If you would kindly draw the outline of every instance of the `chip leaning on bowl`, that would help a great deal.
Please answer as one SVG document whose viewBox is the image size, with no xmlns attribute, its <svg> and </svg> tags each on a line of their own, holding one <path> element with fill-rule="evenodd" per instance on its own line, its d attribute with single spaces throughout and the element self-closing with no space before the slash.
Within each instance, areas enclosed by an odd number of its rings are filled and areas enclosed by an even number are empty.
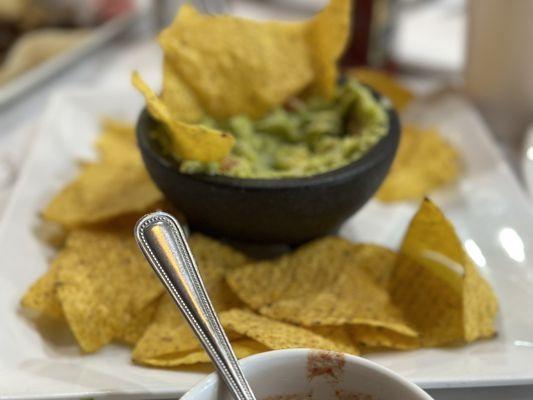
<svg viewBox="0 0 533 400">
<path fill-rule="evenodd" d="M 133 76 L 133 83 L 145 97 L 149 113 L 161 124 L 150 133 L 158 144 L 159 151 L 178 164 L 181 172 L 225 175 L 242 178 L 277 178 L 310 176 L 341 167 L 360 158 L 388 132 L 388 119 L 385 106 L 375 98 L 369 89 L 359 84 L 355 78 L 339 80 L 336 63 L 344 48 L 349 32 L 350 0 L 332 0 L 328 6 L 313 19 L 303 22 L 260 22 L 232 17 L 200 15 L 190 6 L 183 6 L 172 25 L 161 33 L 159 40 L 164 52 L 163 89 L 159 98 L 136 72 Z"/>
</svg>

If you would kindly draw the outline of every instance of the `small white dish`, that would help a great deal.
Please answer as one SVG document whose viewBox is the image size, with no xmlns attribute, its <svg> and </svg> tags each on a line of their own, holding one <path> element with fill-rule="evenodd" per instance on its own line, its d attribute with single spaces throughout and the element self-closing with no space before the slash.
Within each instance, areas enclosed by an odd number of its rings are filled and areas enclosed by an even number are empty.
<svg viewBox="0 0 533 400">
<path fill-rule="evenodd" d="M 244 373 L 250 384 L 257 400 L 271 399 L 282 400 L 355 400 L 359 399 L 370 400 L 431 400 L 431 397 L 417 386 L 392 371 L 366 359 L 350 355 L 306 349 L 291 349 L 263 353 L 246 358 L 240 362 Z M 232 400 L 231 396 L 217 374 L 213 372 L 183 396 L 181 400 Z"/>
</svg>

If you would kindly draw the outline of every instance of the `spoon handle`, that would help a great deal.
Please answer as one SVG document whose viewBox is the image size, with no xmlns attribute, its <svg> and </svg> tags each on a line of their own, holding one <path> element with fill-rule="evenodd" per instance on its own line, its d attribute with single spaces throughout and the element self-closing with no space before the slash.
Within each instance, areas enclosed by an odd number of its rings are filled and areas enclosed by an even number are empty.
<svg viewBox="0 0 533 400">
<path fill-rule="evenodd" d="M 175 218 L 165 212 L 156 212 L 145 216 L 137 222 L 135 229 L 136 240 L 144 255 L 168 291 L 188 322 L 217 369 L 223 380 L 236 400 L 256 400 L 244 376 L 226 335 L 214 310 L 189 247 L 183 230 Z"/>
</svg>

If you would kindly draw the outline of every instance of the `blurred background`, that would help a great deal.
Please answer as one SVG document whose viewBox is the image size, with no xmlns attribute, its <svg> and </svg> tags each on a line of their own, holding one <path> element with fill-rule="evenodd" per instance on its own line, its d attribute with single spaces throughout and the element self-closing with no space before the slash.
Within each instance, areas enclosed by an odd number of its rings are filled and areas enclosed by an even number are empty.
<svg viewBox="0 0 533 400">
<path fill-rule="evenodd" d="M 533 0 L 357 0 L 352 14 L 353 24 L 352 39 L 341 64 L 346 67 L 364 65 L 386 70 L 398 76 L 420 94 L 430 96 L 444 90 L 464 91 L 479 109 L 519 177 L 528 182 L 528 166 L 533 157 L 533 148 L 527 132 L 532 119 L 533 80 L 528 77 L 533 65 L 533 27 L 530 23 L 533 13 Z M 102 84 L 128 84 L 130 71 L 135 67 L 142 70 L 156 81 L 160 58 L 154 39 L 157 33 L 171 21 L 182 1 L 164 0 L 1 0 L 0 5 L 0 192 L 5 200 L 31 142 L 31 121 L 36 121 L 47 101 L 57 92 L 67 87 Z M 231 14 L 260 19 L 279 19 L 294 20 L 308 18 L 324 6 L 327 0 L 194 0 L 193 5 L 209 14 Z"/>
<path fill-rule="evenodd" d="M 466 96 L 482 117 L 499 151 L 504 154 L 526 192 L 533 193 L 533 80 L 533 0 L 354 0 L 351 39 L 342 62 L 342 67 L 366 66 L 388 72 L 412 90 L 421 101 L 430 101 L 445 93 L 456 92 Z M 72 89 L 94 90 L 130 87 L 131 70 L 138 69 L 154 88 L 161 80 L 161 53 L 155 40 L 158 32 L 170 23 L 183 1 L 179 0 L 0 0 L 0 218 L 37 136 L 44 119 L 49 115 L 44 111 L 62 112 L 54 106 L 55 99 Z M 204 13 L 237 15 L 256 19 L 296 20 L 308 18 L 324 7 L 328 0 L 190 0 L 192 4 Z M 483 389 L 476 398 L 491 400 L 504 398 L 531 399 L 531 387 L 517 389 L 512 396 L 505 388 Z M 514 261 L 524 262 L 524 244 L 518 235 L 499 238 L 508 254 L 518 254 Z M 437 399 L 473 399 L 472 393 L 467 388 L 461 395 L 444 388 L 433 392 Z M 503 233 L 516 232 L 506 227 Z M 488 186 L 491 192 L 499 189 Z M 138 96 L 132 89 L 131 96 Z"/>
</svg>

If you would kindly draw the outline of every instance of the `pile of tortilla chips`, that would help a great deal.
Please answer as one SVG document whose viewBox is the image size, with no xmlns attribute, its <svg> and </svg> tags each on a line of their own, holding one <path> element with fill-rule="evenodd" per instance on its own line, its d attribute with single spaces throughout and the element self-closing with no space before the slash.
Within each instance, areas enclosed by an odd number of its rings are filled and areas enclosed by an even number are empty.
<svg viewBox="0 0 533 400">
<path fill-rule="evenodd" d="M 340 351 L 355 354 L 383 349 L 406 349 L 464 343 L 493 335 L 497 302 L 491 289 L 468 258 L 451 224 L 434 204 L 426 199 L 410 224 L 399 252 L 372 244 L 355 244 L 334 236 L 316 240 L 278 258 L 260 261 L 253 260 L 227 245 L 199 234 L 192 234 L 190 243 L 210 295 L 239 357 L 273 349 L 308 347 Z M 79 175 L 53 198 L 43 213 L 44 220 L 61 225 L 66 237 L 46 273 L 32 285 L 22 299 L 23 306 L 46 316 L 65 320 L 83 352 L 95 352 L 112 341 L 131 345 L 134 362 L 155 366 L 168 367 L 207 362 L 207 356 L 137 248 L 132 233 L 134 222 L 145 212 L 166 206 L 162 197 L 146 175 L 133 142 L 133 129 L 129 125 L 104 120 L 102 135 L 96 144 L 101 157 L 95 162 L 82 165 Z"/>
<path fill-rule="evenodd" d="M 459 178 L 461 163 L 457 150 L 444 138 L 436 127 L 419 126 L 412 123 L 403 123 L 398 151 L 391 169 L 385 181 L 376 196 L 381 202 L 389 202 L 411 200 L 420 200 L 434 190 L 454 182 Z M 400 115 L 415 98 L 414 94 L 391 76 L 383 72 L 366 68 L 358 68 L 347 72 L 360 81 L 372 87 L 387 97 L 392 103 Z"/>
<path fill-rule="evenodd" d="M 372 244 L 355 244 L 341 238 L 332 236 L 316 240 L 278 258 L 260 261 L 253 260 L 227 245 L 199 234 L 192 234 L 190 243 L 209 293 L 239 357 L 274 349 L 305 347 L 339 351 L 355 354 L 384 349 L 405 349 L 466 343 L 493 335 L 497 301 L 490 287 L 468 258 L 451 224 L 431 201 L 425 200 L 411 222 L 399 252 Z M 67 236 L 46 273 L 32 285 L 22 299 L 23 306 L 46 316 L 65 320 L 83 352 L 95 352 L 112 341 L 132 346 L 132 358 L 137 363 L 165 368 L 207 362 L 208 358 L 177 309 L 138 250 L 132 234 L 133 225 L 142 212 L 165 206 L 160 194 L 151 184 L 140 164 L 138 152 L 133 143 L 131 126 L 105 120 L 103 132 L 97 144 L 100 155 L 99 161 L 83 165 L 78 177 L 57 194 L 43 212 L 45 220 L 61 225 Z M 128 183 L 133 173 L 146 190 L 138 191 Z M 112 181 L 115 187 L 106 189 L 98 183 Z"/>
</svg>

